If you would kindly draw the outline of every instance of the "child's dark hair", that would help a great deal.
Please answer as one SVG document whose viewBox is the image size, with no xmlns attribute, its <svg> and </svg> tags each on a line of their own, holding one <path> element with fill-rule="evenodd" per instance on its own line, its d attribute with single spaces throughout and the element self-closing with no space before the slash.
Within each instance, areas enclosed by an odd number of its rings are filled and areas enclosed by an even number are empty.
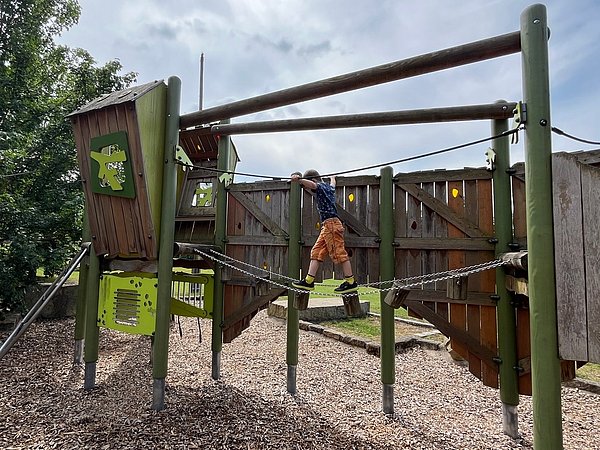
<svg viewBox="0 0 600 450">
<path fill-rule="evenodd" d="M 321 177 L 318 171 L 314 169 L 310 169 L 306 170 L 303 176 L 304 179 L 308 179 L 317 183 L 323 182 L 322 181 Z"/>
</svg>

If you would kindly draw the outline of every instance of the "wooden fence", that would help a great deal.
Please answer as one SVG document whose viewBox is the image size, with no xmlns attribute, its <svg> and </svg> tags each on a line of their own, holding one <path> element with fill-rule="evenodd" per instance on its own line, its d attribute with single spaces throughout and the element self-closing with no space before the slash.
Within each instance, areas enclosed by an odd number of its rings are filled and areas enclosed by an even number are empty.
<svg viewBox="0 0 600 450">
<path fill-rule="evenodd" d="M 401 279 L 484 263 L 495 259 L 492 174 L 484 168 L 458 169 L 395 174 L 394 178 L 395 262 L 395 279 Z M 279 275 L 288 276 L 289 206 L 289 183 L 282 181 L 231 184 L 228 193 L 227 255 L 263 270 L 245 268 L 251 275 L 227 268 L 225 273 L 226 287 L 224 331 L 224 342 L 229 342 L 246 329 L 255 313 L 286 290 L 279 288 L 271 288 L 259 278 L 266 278 L 286 284 Z M 469 275 L 467 296 L 465 300 L 447 298 L 447 284 L 457 280 L 429 282 L 412 289 L 405 302 L 413 315 L 427 319 L 451 339 L 452 349 L 467 361 L 471 372 L 489 386 L 498 387 L 497 342 L 498 331 L 496 322 L 495 270 L 488 270 Z M 353 177 L 338 177 L 336 192 L 339 214 L 346 227 L 346 242 L 351 258 L 354 274 L 360 284 L 379 281 L 379 207 L 379 176 L 357 176 Z M 527 296 L 515 292 L 513 296 L 517 326 L 517 355 L 519 362 L 519 390 L 521 394 L 531 394 L 529 315 Z M 525 187 L 522 164 L 516 164 L 513 171 L 512 186 L 514 249 L 526 247 Z M 304 191 L 302 205 L 302 252 L 303 270 L 307 270 L 310 249 L 319 234 L 320 224 L 312 196 Z M 338 267 L 326 261 L 317 279 L 341 278 Z M 576 373 L 573 361 L 562 361 L 563 380 L 572 379 Z M 590 335 L 597 332 L 595 322 L 588 322 L 587 329 Z M 564 359 L 574 359 L 571 354 L 561 353 Z M 192 229 L 188 218 L 183 229 Z M 199 214 L 205 225 L 207 216 Z"/>
</svg>

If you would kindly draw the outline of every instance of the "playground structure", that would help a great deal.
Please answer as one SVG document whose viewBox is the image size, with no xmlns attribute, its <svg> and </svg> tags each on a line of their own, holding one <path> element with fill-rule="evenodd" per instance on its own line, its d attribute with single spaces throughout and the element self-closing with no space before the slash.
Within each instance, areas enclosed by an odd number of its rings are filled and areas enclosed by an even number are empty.
<svg viewBox="0 0 600 450">
<path fill-rule="evenodd" d="M 556 288 L 550 280 L 555 280 L 547 46 L 548 36 L 545 7 L 535 4 L 521 15 L 521 31 L 181 116 L 179 112 L 180 82 L 174 77 L 105 96 L 71 114 L 85 193 L 88 224 L 84 240 L 92 242 L 88 263 L 82 265 L 80 279 L 83 286 L 76 324 L 77 350 L 85 339 L 85 389 L 94 388 L 100 325 L 153 336 L 153 409 L 164 409 L 170 315 L 178 314 L 212 318 L 213 379 L 219 378 L 222 344 L 235 338 L 248 326 L 254 314 L 272 300 L 288 292 L 288 391 L 295 394 L 298 359 L 298 292 L 286 288 L 276 277 L 298 278 L 304 258 L 319 231 L 311 197 L 284 181 L 233 184 L 233 176 L 238 158 L 230 136 L 237 133 L 469 120 L 492 120 L 493 170 L 473 169 L 394 175 L 387 166 L 376 176 L 339 178 L 338 198 L 359 283 L 382 283 L 381 379 L 384 412 L 392 414 L 395 371 L 393 308 L 382 300 L 387 296 L 400 297 L 400 304 L 433 323 L 452 339 L 452 347 L 468 361 L 470 370 L 487 385 L 500 388 L 506 433 L 516 436 L 519 394 L 533 394 L 535 448 L 561 448 L 560 380 L 574 377 L 575 361 L 598 361 L 598 310 L 594 270 L 590 262 L 583 284 L 586 288 L 575 317 L 586 316 L 585 337 L 573 318 L 570 330 L 557 325 L 557 299 L 559 318 L 570 313 L 562 298 L 575 296 L 569 279 Z M 523 53 L 523 102 L 306 119 L 246 124 L 228 124 L 232 117 L 519 52 Z M 474 266 L 527 247 L 528 303 L 520 291 L 512 295 L 505 286 L 523 275 L 523 268 L 496 267 L 495 272 L 455 272 L 456 278 L 422 280 L 421 286 L 402 296 L 403 285 L 395 280 Z M 514 114 L 526 137 L 526 160 L 523 173 L 511 168 L 509 158 L 509 122 Z M 233 271 L 228 257 L 264 271 L 260 274 Z M 575 163 L 583 187 L 598 176 L 592 168 L 582 168 Z M 574 248 L 585 248 L 593 233 L 574 243 L 566 232 L 561 235 Z M 181 296 L 173 292 L 173 280 L 185 283 Z M 572 344 L 559 347 L 557 328 L 563 330 L 563 341 Z M 591 221 L 586 208 L 581 211 L 581 222 Z M 583 252 L 571 252 L 568 256 L 580 262 Z M 333 275 L 333 267 L 324 265 L 323 276 Z M 174 266 L 194 270 L 174 275 Z M 571 195 L 567 183 L 559 196 Z M 195 273 L 202 269 L 213 269 L 213 273 Z M 199 168 L 183 171 L 185 165 Z"/>
</svg>

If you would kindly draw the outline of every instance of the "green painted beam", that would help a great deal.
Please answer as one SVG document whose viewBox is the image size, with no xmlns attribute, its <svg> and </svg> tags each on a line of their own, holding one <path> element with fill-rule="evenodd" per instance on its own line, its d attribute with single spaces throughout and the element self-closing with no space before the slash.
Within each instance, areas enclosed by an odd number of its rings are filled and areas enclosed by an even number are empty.
<svg viewBox="0 0 600 450">
<path fill-rule="evenodd" d="M 525 164 L 528 256 L 528 279 L 530 314 L 532 390 L 534 433 L 534 448 L 542 450 L 562 449 L 561 378 L 558 348 L 554 258 L 551 153 L 550 89 L 549 84 L 548 45 L 549 33 L 545 6 L 537 4 L 524 10 L 521 16 L 521 35 L 524 102 L 527 108 L 525 143 Z"/>
</svg>

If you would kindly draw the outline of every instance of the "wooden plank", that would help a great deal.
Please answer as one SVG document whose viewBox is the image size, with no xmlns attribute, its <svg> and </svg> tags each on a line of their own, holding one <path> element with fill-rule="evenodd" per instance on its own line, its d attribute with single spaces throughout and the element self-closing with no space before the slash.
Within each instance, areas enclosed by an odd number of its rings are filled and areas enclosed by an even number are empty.
<svg viewBox="0 0 600 450">
<path fill-rule="evenodd" d="M 102 255 L 108 253 L 108 247 L 104 236 L 106 236 L 105 225 L 101 215 L 101 205 L 95 194 L 91 190 L 90 156 L 89 158 L 91 137 L 90 120 L 89 115 L 83 115 L 76 118 L 80 134 L 75 134 L 78 153 L 79 166 L 81 173 L 86 202 L 87 212 L 90 223 L 90 229 L 95 251 L 97 255 Z"/>
<path fill-rule="evenodd" d="M 495 304 L 490 298 L 489 294 L 473 292 L 469 292 L 466 299 L 452 299 L 447 297 L 447 291 L 433 290 L 410 289 L 406 299 L 424 302 L 434 302 L 437 304 L 455 304 L 463 306 L 467 304 L 477 305 L 494 306 Z"/>
<path fill-rule="evenodd" d="M 575 157 L 564 154 L 554 154 L 552 160 L 553 186 L 553 206 L 557 309 L 559 356 L 563 359 L 587 361 L 588 356 L 587 341 L 586 312 L 586 295 L 584 249 L 587 256 L 587 242 L 584 247 L 584 234 L 577 231 L 582 229 L 583 220 L 581 176 L 579 165 Z"/>
<path fill-rule="evenodd" d="M 463 168 L 465 169 L 447 170 L 443 169 L 439 170 L 413 172 L 409 173 L 402 173 L 395 175 L 396 181 L 401 184 L 408 183 L 422 183 L 431 182 L 444 184 L 449 181 L 475 180 L 492 178 L 492 173 L 484 168 Z"/>
<path fill-rule="evenodd" d="M 600 363 L 600 263 L 600 226 L 600 170 L 589 166 L 581 165 L 581 189 L 583 200 L 583 219 L 586 289 L 587 319 L 588 362 Z"/>
<path fill-rule="evenodd" d="M 485 232 L 491 234 L 493 233 L 493 221 L 492 184 L 491 180 L 477 180 L 478 202 L 478 212 L 479 216 L 478 223 L 479 227 Z M 496 313 L 497 309 L 495 305 L 493 306 L 480 306 L 480 313 L 481 328 L 480 337 L 480 343 L 484 346 L 490 349 L 493 353 L 497 353 L 497 328 Z M 499 376 L 497 364 L 492 366 L 483 363 L 482 368 L 482 380 L 485 385 L 496 388 L 498 387 Z M 495 293 L 496 283 L 495 270 L 487 270 L 480 273 L 480 291 L 491 294 Z M 478 254 L 481 261 L 489 261 L 495 258 L 495 252 L 480 251 Z"/>
<path fill-rule="evenodd" d="M 480 200 L 477 189 L 478 183 L 476 180 L 464 180 L 464 207 L 465 216 L 471 219 L 475 225 L 479 227 L 479 216 Z M 468 304 L 466 308 L 466 318 L 467 333 L 481 344 L 481 322 L 480 306 L 471 304 Z M 479 379 L 482 379 L 482 363 L 480 358 L 469 349 L 468 358 L 470 372 Z M 468 276 L 468 289 L 475 291 L 481 291 L 480 278 L 480 273 L 476 273 Z M 480 262 L 478 252 L 465 252 L 465 265 L 470 266 Z"/>
<path fill-rule="evenodd" d="M 435 210 L 433 219 L 434 225 L 434 231 L 435 237 L 439 240 L 447 242 L 451 240 L 448 237 L 448 230 L 447 223 Z M 439 272 L 448 270 L 448 259 L 446 249 L 436 249 L 435 263 L 437 271 Z M 435 198 L 444 203 L 447 203 L 447 190 L 446 181 L 435 182 Z M 443 317 L 447 320 L 449 316 L 449 305 L 446 303 L 436 303 L 436 313 Z M 446 281 L 439 281 L 435 283 L 435 288 L 446 292 Z M 485 242 L 489 244 L 486 238 Z M 469 242 L 473 241 L 471 238 Z"/>
<path fill-rule="evenodd" d="M 531 357 L 530 334 L 530 324 L 529 311 L 528 309 L 519 307 L 516 312 L 517 326 L 517 360 Z M 526 395 L 532 395 L 532 383 L 531 374 L 523 371 L 519 373 L 518 384 L 519 394 Z"/>
<path fill-rule="evenodd" d="M 407 210 L 406 223 L 407 237 L 410 239 L 414 237 L 419 238 L 421 237 L 422 224 L 421 203 L 418 198 L 411 195 L 409 195 L 407 199 Z M 408 252 L 406 261 L 407 267 L 407 277 L 418 276 L 423 274 L 422 267 L 421 249 L 412 249 Z"/>
<path fill-rule="evenodd" d="M 416 186 L 412 184 L 401 184 L 400 186 L 408 192 L 409 194 L 433 209 L 455 227 L 464 233 L 469 237 L 485 237 L 486 235 L 475 225 L 462 214 L 459 214 L 450 207 Z M 463 192 L 462 183 L 456 182 L 452 182 L 455 187 L 459 185 L 456 183 L 461 183 L 461 192 Z"/>
<path fill-rule="evenodd" d="M 464 217 L 464 189 L 462 181 L 453 181 L 448 183 L 448 208 L 453 212 L 454 217 Z M 450 304 L 450 322 L 454 328 L 466 331 L 467 327 L 466 318 L 466 305 Z M 465 266 L 465 251 L 452 250 L 448 252 L 448 259 L 449 269 L 461 268 Z M 468 360 L 468 348 L 464 345 L 464 341 L 452 340 L 451 344 L 453 349 L 463 358 Z M 448 237 L 464 237 L 464 233 L 451 222 L 448 222 Z M 437 213 L 441 212 L 436 208 Z"/>
<path fill-rule="evenodd" d="M 287 234 L 276 222 L 272 220 L 270 216 L 266 214 L 256 202 L 254 202 L 243 193 L 241 192 L 230 192 L 230 195 L 234 198 L 259 222 L 274 236 L 287 236 Z M 259 195 L 262 199 L 262 191 Z M 270 200 L 268 204 L 270 207 Z M 259 234 L 256 231 L 255 234 Z"/>
<path fill-rule="evenodd" d="M 516 240 L 525 240 L 527 235 L 526 220 L 526 208 L 525 187 L 525 183 L 521 180 L 515 177 L 512 177 L 512 189 L 513 197 L 512 195 L 513 203 L 513 222 L 514 236 Z"/>
<path fill-rule="evenodd" d="M 141 154 L 134 154 L 132 157 L 132 169 L 135 174 L 143 173 L 143 176 L 139 176 L 134 177 L 135 181 L 137 210 L 136 219 L 138 222 L 138 229 L 142 230 L 143 236 L 140 237 L 144 245 L 142 251 L 147 258 L 156 259 L 158 255 L 159 236 L 158 235 L 160 229 L 158 225 L 153 222 L 146 184 L 148 174 L 146 174 Z M 126 108 L 125 111 L 127 126 L 129 145 L 133 147 L 141 148 L 141 139 L 139 134 L 137 114 L 135 108 Z M 160 182 L 162 186 L 162 180 Z"/>
<path fill-rule="evenodd" d="M 434 237 L 434 211 L 426 205 L 422 205 L 422 220 L 421 237 L 426 238 Z M 422 249 L 422 270 L 423 274 L 436 273 L 435 255 L 430 249 Z M 422 183 L 422 189 L 430 195 L 434 197 L 435 193 L 434 185 L 432 182 Z M 423 285 L 423 289 L 435 289 L 435 283 L 427 283 Z M 427 305 L 428 307 L 432 307 L 434 305 Z"/>
<path fill-rule="evenodd" d="M 380 203 L 379 199 L 380 193 L 380 189 L 379 184 L 369 185 L 369 195 L 367 217 L 367 227 L 372 230 L 377 230 L 379 235 L 379 226 Z M 380 271 L 379 248 L 367 248 L 368 270 L 368 282 L 375 282 L 380 280 Z"/>
<path fill-rule="evenodd" d="M 460 348 L 469 348 L 472 353 L 481 360 L 484 360 L 487 365 L 492 366 L 496 364 L 493 359 L 498 355 L 480 344 L 479 341 L 470 336 L 462 327 L 456 327 L 449 323 L 436 313 L 419 302 L 406 300 L 405 303 L 437 328 L 441 332 L 452 339 L 453 345 L 453 349 L 456 350 L 455 343 L 460 343 Z"/>
<path fill-rule="evenodd" d="M 224 318 L 223 328 L 228 328 L 245 317 L 265 307 L 269 303 L 287 292 L 287 290 L 282 288 L 275 288 L 270 290 L 268 294 L 257 296 L 237 310 L 233 311 L 229 311 L 229 315 Z"/>
</svg>

